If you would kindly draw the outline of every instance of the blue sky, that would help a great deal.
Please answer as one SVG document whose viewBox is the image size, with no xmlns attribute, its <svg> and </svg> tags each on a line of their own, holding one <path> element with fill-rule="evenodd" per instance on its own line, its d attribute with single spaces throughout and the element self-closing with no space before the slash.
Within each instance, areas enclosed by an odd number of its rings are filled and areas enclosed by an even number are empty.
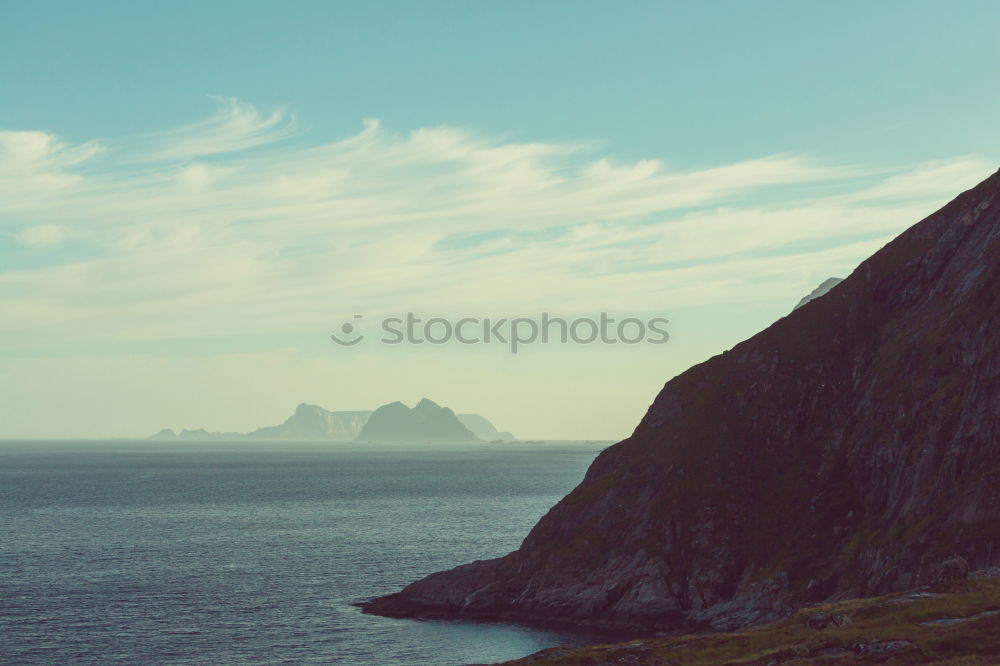
<svg viewBox="0 0 1000 666">
<path fill-rule="evenodd" d="M 263 108 L 291 104 L 322 141 L 353 132 L 361 117 L 376 117 L 399 129 L 447 123 L 520 139 L 605 139 L 623 159 L 667 155 L 686 164 L 707 164 L 787 151 L 882 163 L 938 158 L 998 148 L 995 123 L 1000 93 L 995 85 L 1000 11 L 994 1 L 958 2 L 631 2 L 617 7 L 605 2 L 143 2 L 0 2 L 0 72 L 6 91 L 0 116 L 7 127 L 43 128 L 74 139 L 151 131 L 186 122 L 208 110 L 207 94 L 233 95 Z"/>
<path fill-rule="evenodd" d="M 1000 5 L 994 2 L 419 2 L 0 2 L 0 316 L 1 436 L 135 436 L 167 426 L 248 429 L 282 419 L 301 400 L 349 410 L 426 395 L 461 411 L 480 411 L 523 436 L 617 438 L 627 434 L 665 379 L 766 326 L 829 274 L 844 274 L 889 238 L 996 169 L 999 156 Z M 448 315 L 621 312 L 670 316 L 674 339 L 665 347 L 536 349 L 514 360 L 488 349 L 331 350 L 325 333 L 354 311 L 377 315 L 408 310 Z M 43 419 L 53 405 L 67 415 L 62 422 Z"/>
</svg>

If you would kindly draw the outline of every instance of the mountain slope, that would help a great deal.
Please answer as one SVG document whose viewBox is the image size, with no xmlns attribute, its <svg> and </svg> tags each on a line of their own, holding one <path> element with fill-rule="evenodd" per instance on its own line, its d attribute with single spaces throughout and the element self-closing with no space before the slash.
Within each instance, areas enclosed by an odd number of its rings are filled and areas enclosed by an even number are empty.
<svg viewBox="0 0 1000 666">
<path fill-rule="evenodd" d="M 666 384 L 631 437 L 598 455 L 581 484 L 543 517 L 516 551 L 500 559 L 476 562 L 429 576 L 398 593 L 363 604 L 364 611 L 395 616 L 503 618 L 631 626 L 732 628 L 778 617 L 805 603 L 913 588 L 939 575 L 945 560 L 984 569 L 1000 561 L 1000 190 L 999 172 L 899 236 L 829 291 L 733 349 L 684 372 Z"/>
</svg>

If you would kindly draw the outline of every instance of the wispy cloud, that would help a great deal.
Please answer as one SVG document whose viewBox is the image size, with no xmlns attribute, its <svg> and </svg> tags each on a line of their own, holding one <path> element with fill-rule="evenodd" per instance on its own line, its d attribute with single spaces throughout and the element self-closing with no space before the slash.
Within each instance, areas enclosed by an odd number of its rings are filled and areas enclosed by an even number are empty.
<svg viewBox="0 0 1000 666">
<path fill-rule="evenodd" d="M 38 225 L 25 227 L 19 230 L 14 236 L 18 242 L 27 245 L 52 245 L 60 242 L 65 239 L 65 230 L 61 226 L 49 224 Z"/>
<path fill-rule="evenodd" d="M 222 96 L 212 96 L 219 108 L 215 114 L 205 120 L 143 137 L 138 141 L 139 159 L 151 161 L 184 160 L 245 150 L 284 140 L 297 134 L 300 129 L 293 114 L 286 107 L 278 108 L 267 114 L 261 114 L 255 107 L 237 98 Z"/>
<path fill-rule="evenodd" d="M 27 197 L 42 193 L 54 193 L 79 184 L 83 177 L 70 170 L 89 161 L 105 149 L 99 141 L 91 141 L 73 146 L 48 133 L 37 131 L 10 131 L 0 130 L 0 192 L 5 198 L 17 195 Z"/>
<path fill-rule="evenodd" d="M 542 307 L 581 310 L 612 308 L 660 310 L 692 304 L 739 302 L 798 296 L 820 278 L 845 271 L 894 234 L 986 175 L 993 166 L 981 157 L 965 157 L 892 169 L 830 164 L 796 155 L 777 155 L 704 169 L 676 169 L 655 158 L 625 164 L 584 144 L 506 142 L 452 127 L 431 127 L 397 134 L 368 119 L 359 133 L 322 146 L 285 141 L 302 130 L 287 109 L 261 113 L 245 102 L 223 97 L 219 112 L 202 122 L 136 139 L 112 137 L 74 145 L 44 132 L 0 132 L 0 231 L 18 243 L 5 248 L 18 268 L 0 270 L 0 342 L 13 347 L 57 343 L 71 330 L 75 340 L 143 339 L 320 330 L 345 312 L 410 309 L 528 311 Z M 59 257 L 37 256 L 58 246 Z"/>
</svg>

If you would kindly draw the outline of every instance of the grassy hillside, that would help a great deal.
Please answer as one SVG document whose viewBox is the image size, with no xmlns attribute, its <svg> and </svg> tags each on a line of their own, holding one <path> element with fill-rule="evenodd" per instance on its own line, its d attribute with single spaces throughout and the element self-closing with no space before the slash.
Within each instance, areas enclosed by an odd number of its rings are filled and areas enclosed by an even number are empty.
<svg viewBox="0 0 1000 666">
<path fill-rule="evenodd" d="M 911 593 L 839 602 L 802 609 L 780 622 L 736 632 L 688 635 L 638 640 L 620 644 L 575 649 L 553 648 L 507 664 L 522 664 L 572 666 L 615 664 L 654 665 L 683 665 L 852 664 L 938 664 L 961 665 L 1000 664 L 1000 578 L 984 578 L 950 582 Z"/>
</svg>

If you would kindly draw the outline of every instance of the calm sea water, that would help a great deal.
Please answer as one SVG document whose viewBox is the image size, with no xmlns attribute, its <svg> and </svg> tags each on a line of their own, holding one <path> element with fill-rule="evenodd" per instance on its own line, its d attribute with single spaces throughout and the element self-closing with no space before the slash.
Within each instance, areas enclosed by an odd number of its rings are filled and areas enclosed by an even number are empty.
<svg viewBox="0 0 1000 666">
<path fill-rule="evenodd" d="M 350 602 L 396 590 L 420 576 L 472 560 L 499 556 L 517 547 L 536 520 L 577 483 L 602 445 L 581 443 L 444 445 L 438 444 L 380 445 L 285 443 L 20 442 L 0 442 L 0 663 L 22 664 L 458 664 L 507 660 L 553 645 L 581 645 L 603 637 L 503 624 L 397 620 L 361 615 Z"/>
</svg>

